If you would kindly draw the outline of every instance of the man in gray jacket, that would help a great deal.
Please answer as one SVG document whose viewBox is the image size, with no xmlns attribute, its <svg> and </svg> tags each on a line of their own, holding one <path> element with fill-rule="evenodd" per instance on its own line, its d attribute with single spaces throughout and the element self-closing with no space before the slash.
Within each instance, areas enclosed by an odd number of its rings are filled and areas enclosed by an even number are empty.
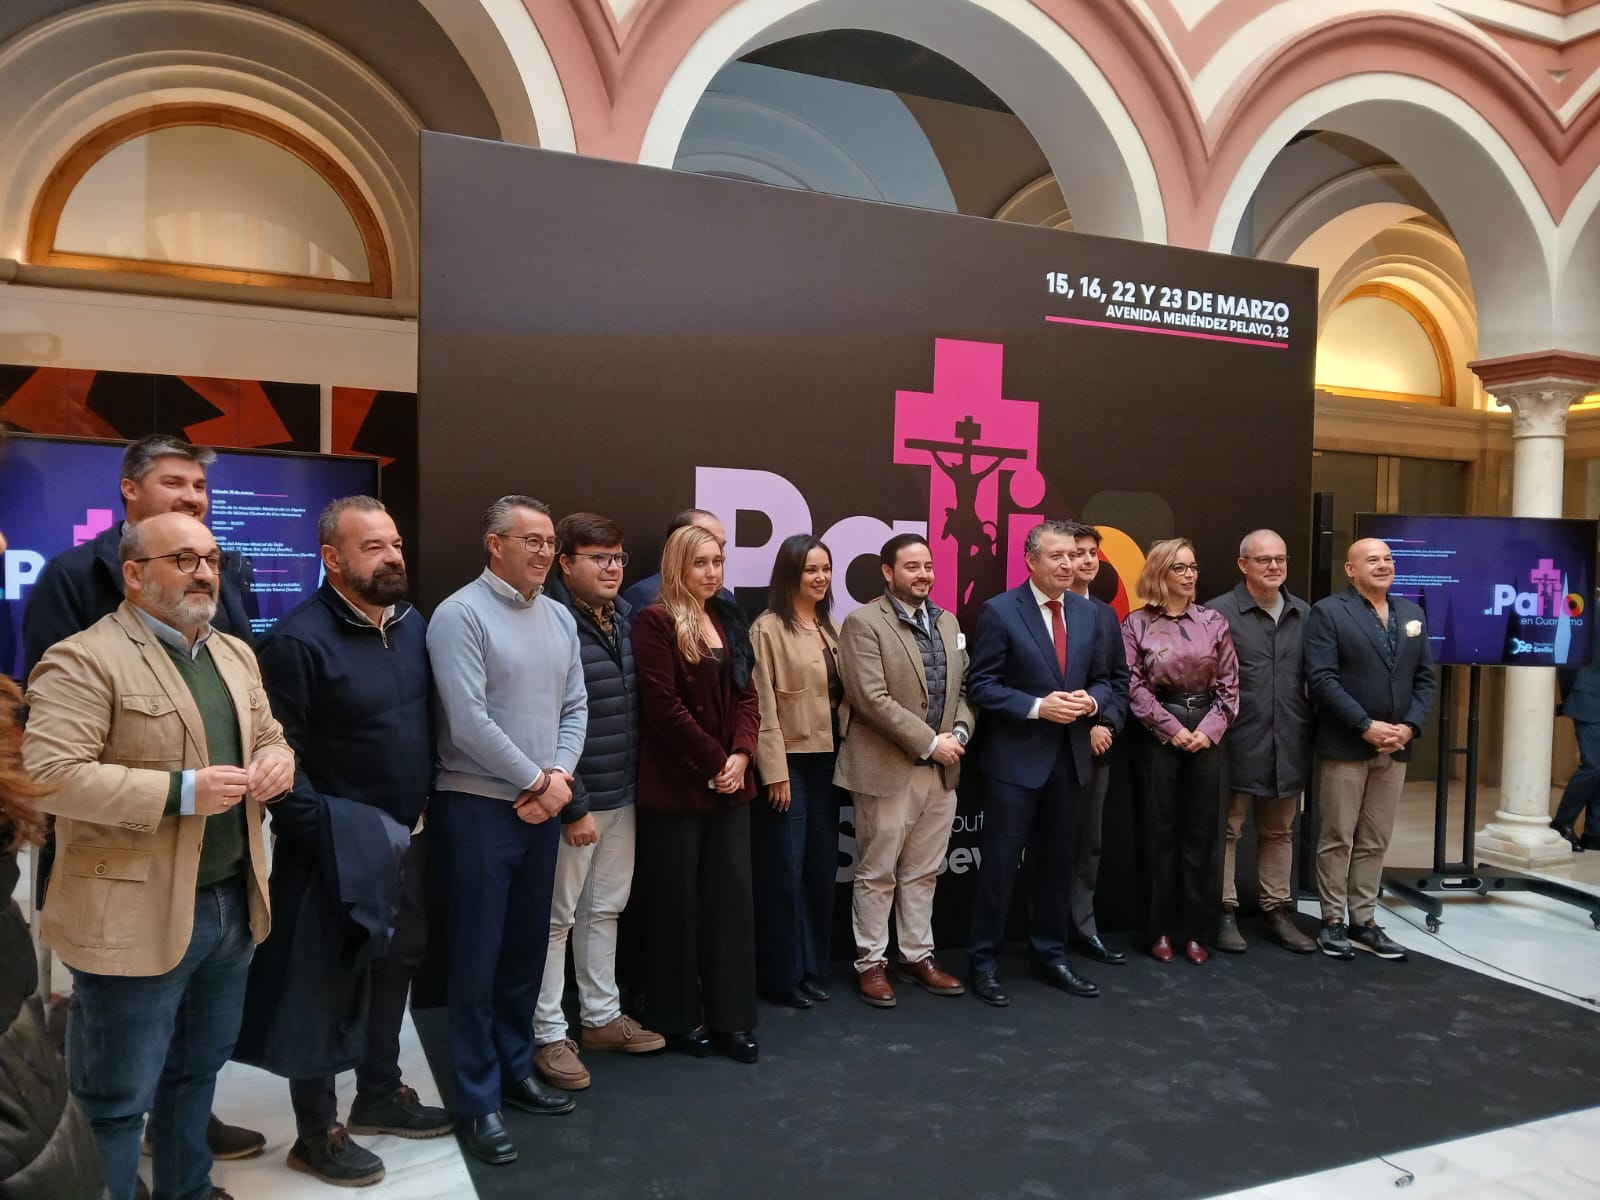
<svg viewBox="0 0 1600 1200">
<path fill-rule="evenodd" d="M 1239 663 L 1240 711 L 1226 741 L 1228 784 L 1231 794 L 1226 831 L 1223 873 L 1223 913 L 1215 946 L 1224 952 L 1243 953 L 1248 947 L 1237 926 L 1236 849 L 1247 812 L 1253 810 L 1257 849 L 1257 871 L 1267 936 L 1294 953 L 1314 953 L 1316 943 L 1294 925 L 1291 883 L 1294 820 L 1308 776 L 1312 717 L 1303 664 L 1304 631 L 1310 605 L 1286 590 L 1287 554 L 1283 538 L 1265 528 L 1248 534 L 1241 542 L 1237 563 L 1244 578 L 1229 592 L 1206 603 L 1228 622 Z"/>
</svg>

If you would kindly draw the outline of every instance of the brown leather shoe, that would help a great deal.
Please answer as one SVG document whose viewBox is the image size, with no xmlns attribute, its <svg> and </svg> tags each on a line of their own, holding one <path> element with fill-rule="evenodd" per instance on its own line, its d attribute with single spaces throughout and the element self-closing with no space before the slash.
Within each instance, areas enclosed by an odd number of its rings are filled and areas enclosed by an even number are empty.
<svg viewBox="0 0 1600 1200">
<path fill-rule="evenodd" d="M 582 1049 L 588 1051 L 608 1052 L 612 1051 L 633 1054 L 650 1053 L 664 1048 L 666 1044 L 665 1036 L 641 1026 L 630 1017 L 623 1014 L 601 1027 L 583 1027 L 580 1034 Z"/>
<path fill-rule="evenodd" d="M 931 993 L 944 996 L 961 996 L 966 989 L 957 978 L 941 970 L 931 954 L 915 963 L 900 963 L 897 970 L 898 977 L 903 981 L 915 983 Z"/>
<path fill-rule="evenodd" d="M 1184 950 L 1185 957 L 1196 966 L 1204 965 L 1210 959 L 1207 951 L 1201 944 L 1194 940 L 1190 940 L 1185 943 Z"/>
<path fill-rule="evenodd" d="M 885 964 L 875 963 L 865 971 L 858 973 L 858 994 L 863 1001 L 876 1007 L 885 1008 L 896 1006 L 896 997 L 888 979 Z"/>
<path fill-rule="evenodd" d="M 1303 954 L 1314 953 L 1317 947 L 1314 939 L 1298 929 L 1294 923 L 1290 910 L 1283 908 L 1268 910 L 1265 916 L 1264 924 L 1266 936 L 1292 952 Z"/>
<path fill-rule="evenodd" d="M 1170 963 L 1173 958 L 1173 946 L 1168 935 L 1163 934 L 1154 941 L 1149 949 L 1150 955 L 1158 961 L 1164 963 Z"/>
<path fill-rule="evenodd" d="M 581 1090 L 590 1086 L 591 1076 L 580 1060 L 577 1045 L 570 1039 L 537 1046 L 533 1058 L 534 1070 L 546 1083 L 566 1091 Z"/>
</svg>

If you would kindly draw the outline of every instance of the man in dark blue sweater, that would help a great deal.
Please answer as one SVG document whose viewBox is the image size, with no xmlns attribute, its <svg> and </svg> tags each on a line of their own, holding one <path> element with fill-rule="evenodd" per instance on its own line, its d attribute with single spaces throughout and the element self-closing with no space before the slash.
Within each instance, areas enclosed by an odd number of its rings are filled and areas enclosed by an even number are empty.
<svg viewBox="0 0 1600 1200">
<path fill-rule="evenodd" d="M 616 979 L 619 917 L 630 896 L 635 854 L 635 801 L 640 729 L 640 706 L 628 623 L 629 605 L 617 595 L 627 560 L 621 528 L 603 515 L 581 512 L 565 516 L 555 530 L 561 555 L 545 591 L 570 609 L 576 625 L 588 702 L 587 733 L 572 785 L 572 801 L 561 811 L 562 839 L 558 852 L 546 962 L 535 1020 L 535 1069 L 551 1085 L 570 1090 L 588 1087 L 591 1079 L 570 1036 L 562 1006 L 569 934 L 580 1003 L 582 1049 L 597 1052 L 646 1053 L 664 1048 L 666 1039 L 623 1014 Z"/>
<path fill-rule="evenodd" d="M 399 1038 L 412 973 L 422 958 L 426 934 L 424 902 L 425 838 L 417 829 L 432 785 L 431 675 L 423 616 L 404 601 L 407 581 L 400 536 L 383 505 L 369 496 L 335 500 L 318 519 L 325 583 L 265 636 L 258 653 L 272 708 L 297 756 L 295 787 L 272 812 L 276 846 L 271 880 L 274 926 L 253 964 L 237 1057 L 289 1077 L 299 1136 L 287 1155 L 289 1166 L 340 1186 L 361 1186 L 383 1178 L 382 1160 L 352 1141 L 338 1119 L 334 1073 L 354 1066 L 358 1083 L 348 1127 L 358 1133 L 391 1133 L 413 1138 L 446 1135 L 455 1124 L 445 1109 L 424 1105 L 400 1077 Z"/>
</svg>

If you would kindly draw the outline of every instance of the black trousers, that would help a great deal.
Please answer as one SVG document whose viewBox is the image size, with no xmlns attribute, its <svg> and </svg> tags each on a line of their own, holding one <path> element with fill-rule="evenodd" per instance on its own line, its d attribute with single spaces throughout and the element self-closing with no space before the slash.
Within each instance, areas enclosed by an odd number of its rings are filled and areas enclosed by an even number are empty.
<svg viewBox="0 0 1600 1200">
<path fill-rule="evenodd" d="M 973 896 L 967 948 L 971 970 L 981 972 L 996 970 L 996 949 L 1003 937 L 1019 868 L 1026 848 L 1033 871 L 1028 937 L 1031 958 L 1038 966 L 1051 966 L 1066 961 L 1066 939 L 1071 926 L 1071 893 L 1074 874 L 1076 834 L 1081 791 L 1070 749 L 1064 737 L 1051 772 L 1043 787 L 1029 788 L 992 778 L 988 780 L 981 843 L 982 862 Z"/>
<path fill-rule="evenodd" d="M 648 923 L 643 956 L 642 1019 L 649 1027 L 670 1036 L 688 1033 L 702 1026 L 714 1032 L 749 1031 L 756 1023 L 756 983 L 750 850 L 751 826 L 748 806 L 707 813 L 681 813 L 639 809 L 633 903 Z"/>
<path fill-rule="evenodd" d="M 1138 742 L 1132 755 L 1135 812 L 1148 907 L 1147 936 L 1151 942 L 1164 934 L 1183 942 L 1193 940 L 1208 946 L 1213 939 L 1220 910 L 1220 878 L 1217 853 L 1221 824 L 1222 751 L 1216 746 L 1194 753 L 1163 744 L 1140 726 L 1135 732 Z"/>
<path fill-rule="evenodd" d="M 414 834 L 401 863 L 401 889 L 393 934 L 385 954 L 371 965 L 365 1056 L 356 1069 L 357 1096 L 364 1101 L 379 1101 L 393 1094 L 403 1081 L 399 1065 L 400 1035 L 412 976 L 425 954 L 427 932 L 425 885 L 427 870 L 427 834 Z M 308 1137 L 323 1133 L 337 1123 L 337 1102 L 334 1076 L 290 1079 L 289 1089 L 299 1135 Z"/>
</svg>

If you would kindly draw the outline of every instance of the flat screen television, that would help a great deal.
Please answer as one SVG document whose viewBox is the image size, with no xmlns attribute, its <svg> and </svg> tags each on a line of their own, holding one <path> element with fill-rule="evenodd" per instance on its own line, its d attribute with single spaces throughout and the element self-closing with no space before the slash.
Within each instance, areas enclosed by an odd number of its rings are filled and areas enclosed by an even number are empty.
<svg viewBox="0 0 1600 1200">
<path fill-rule="evenodd" d="M 1357 514 L 1355 536 L 1380 538 L 1391 547 L 1396 573 L 1391 591 L 1420 603 L 1426 613 L 1430 648 L 1437 663 L 1465 665 L 1545 666 L 1587 665 L 1593 657 L 1597 522 L 1591 520 L 1391 514 Z"/>
<path fill-rule="evenodd" d="M 206 519 L 220 546 L 250 559 L 257 618 L 252 622 L 256 633 L 262 633 L 320 585 L 322 572 L 316 524 L 321 509 L 334 498 L 359 493 L 378 495 L 379 473 L 377 459 L 280 452 L 221 449 L 207 474 L 211 508 Z M 0 528 L 9 542 L 0 567 L 0 669 L 15 676 L 22 668 L 22 619 L 33 584 L 49 558 L 92 538 L 124 517 L 119 482 L 125 443 L 10 434 L 0 446 Z"/>
</svg>

